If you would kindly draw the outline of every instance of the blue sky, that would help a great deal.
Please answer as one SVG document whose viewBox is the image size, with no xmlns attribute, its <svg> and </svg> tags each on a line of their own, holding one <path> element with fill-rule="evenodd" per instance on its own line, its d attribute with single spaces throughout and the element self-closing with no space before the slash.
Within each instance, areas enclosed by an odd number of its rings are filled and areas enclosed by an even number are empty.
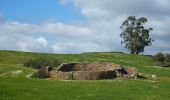
<svg viewBox="0 0 170 100">
<path fill-rule="evenodd" d="M 47 20 L 51 19 L 52 20 L 58 20 L 64 22 L 78 20 L 83 20 L 83 16 L 81 16 L 80 12 L 79 14 L 79 10 L 75 9 L 75 7 L 71 4 L 67 4 L 67 6 L 63 6 L 61 3 L 56 0 L 47 0 L 49 1 L 43 0 L 1 0 L 0 3 L 0 10 L 1 14 L 3 14 L 7 20 L 22 20 L 34 22 L 34 21 Z"/>
<path fill-rule="evenodd" d="M 151 32 L 150 35 L 154 40 L 153 45 L 145 48 L 145 54 L 154 54 L 157 52 L 161 52 L 170 53 L 170 45 L 169 47 L 170 40 L 167 38 L 170 37 L 170 22 L 170 0 L 140 0 L 142 1 L 134 0 L 47 0 L 1 0 L 0 3 L 0 50 L 10 50 L 25 51 L 38 52 L 61 53 L 79 53 L 83 52 L 106 51 L 119 51 L 128 52 L 121 43 L 120 32 L 121 34 L 120 26 L 123 21 L 129 16 L 133 15 L 139 17 L 145 16 L 144 17 L 148 18 L 148 22 L 145 27 L 151 27 L 155 30 Z"/>
</svg>

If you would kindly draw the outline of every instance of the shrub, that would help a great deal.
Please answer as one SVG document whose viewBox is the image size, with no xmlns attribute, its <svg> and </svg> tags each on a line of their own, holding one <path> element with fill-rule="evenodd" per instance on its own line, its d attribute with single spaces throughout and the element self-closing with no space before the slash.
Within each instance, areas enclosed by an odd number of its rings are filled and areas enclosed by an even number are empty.
<svg viewBox="0 0 170 100">
<path fill-rule="evenodd" d="M 165 59 L 166 59 L 164 54 L 160 52 L 159 52 L 154 56 L 154 60 L 162 64 L 160 65 L 163 66 L 164 66 L 164 63 Z"/>
<path fill-rule="evenodd" d="M 45 68 L 46 66 L 50 66 L 50 68 L 48 69 L 52 70 L 55 66 L 59 65 L 59 63 L 56 59 L 52 58 L 32 58 L 30 59 L 29 59 L 24 62 L 24 66 L 33 68 L 38 69 Z"/>
<path fill-rule="evenodd" d="M 37 72 L 32 75 L 33 78 L 44 78 L 42 79 L 46 78 L 49 78 L 50 77 L 48 67 L 42 67 L 44 68 L 40 68 Z"/>
<path fill-rule="evenodd" d="M 166 66 L 170 66 L 170 54 L 166 54 L 165 57 L 166 57 L 165 62 L 166 62 Z"/>
</svg>

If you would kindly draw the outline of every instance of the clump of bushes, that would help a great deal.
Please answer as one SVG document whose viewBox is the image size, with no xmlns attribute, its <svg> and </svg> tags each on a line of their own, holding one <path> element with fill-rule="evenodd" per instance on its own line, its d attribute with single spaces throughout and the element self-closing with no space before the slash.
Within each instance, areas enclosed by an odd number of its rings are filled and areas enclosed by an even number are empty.
<svg viewBox="0 0 170 100">
<path fill-rule="evenodd" d="M 36 69 L 40 69 L 45 67 L 48 66 L 49 66 L 50 71 L 51 70 L 55 67 L 61 63 L 57 62 L 59 61 L 53 58 L 44 58 L 40 57 L 38 58 L 31 58 L 27 60 L 24 62 L 24 66 L 29 67 Z"/>
<path fill-rule="evenodd" d="M 165 59 L 165 55 L 163 53 L 159 52 L 154 56 L 154 60 L 158 62 L 156 63 L 161 63 L 161 66 L 165 65 L 164 64 Z"/>
<path fill-rule="evenodd" d="M 37 72 L 32 75 L 33 78 L 44 78 L 42 79 L 46 78 L 50 78 L 49 70 L 48 67 L 42 67 L 44 68 L 40 68 Z"/>
<path fill-rule="evenodd" d="M 159 52 L 153 57 L 154 61 L 156 61 L 157 64 L 163 66 L 161 67 L 166 67 L 170 66 L 170 54 L 164 54 L 160 52 Z"/>
<path fill-rule="evenodd" d="M 48 58 L 40 57 L 42 58 L 39 57 L 37 58 L 31 58 L 27 60 L 24 62 L 24 66 L 29 67 L 36 69 L 38 69 L 38 71 L 31 76 L 34 78 L 49 78 L 50 77 L 49 72 L 50 71 L 55 67 L 56 67 L 61 63 L 57 62 L 59 61 L 53 58 Z"/>
<path fill-rule="evenodd" d="M 166 54 L 166 56 L 164 57 L 166 57 L 165 61 L 167 66 L 170 66 L 170 54 Z"/>
</svg>

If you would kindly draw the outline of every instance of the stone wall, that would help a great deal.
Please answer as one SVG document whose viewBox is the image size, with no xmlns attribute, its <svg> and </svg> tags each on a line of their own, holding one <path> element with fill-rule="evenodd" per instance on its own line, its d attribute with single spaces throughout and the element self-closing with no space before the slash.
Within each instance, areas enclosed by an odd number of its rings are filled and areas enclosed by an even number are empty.
<svg viewBox="0 0 170 100">
<path fill-rule="evenodd" d="M 116 69 L 120 67 L 121 66 L 116 64 L 103 62 L 104 63 L 98 62 L 94 63 L 65 63 L 58 66 L 57 69 L 54 70 L 64 71 L 62 72 L 75 71 L 103 71 L 112 70 Z"/>
<path fill-rule="evenodd" d="M 59 79 L 70 80 L 92 80 L 107 79 L 112 79 L 116 77 L 116 75 L 115 71 L 96 71 L 98 72 L 92 71 L 78 71 L 66 72 L 56 71 L 54 72 L 53 70 L 51 73 L 50 71 L 50 76 L 55 79 Z"/>
<path fill-rule="evenodd" d="M 132 68 L 126 68 L 116 64 L 110 63 L 70 63 L 66 64 L 62 64 L 55 69 L 56 70 L 50 71 L 50 76 L 55 79 L 72 80 L 95 80 L 108 79 L 112 79 L 117 77 L 128 78 L 137 78 L 138 73 L 137 73 L 136 69 Z"/>
</svg>

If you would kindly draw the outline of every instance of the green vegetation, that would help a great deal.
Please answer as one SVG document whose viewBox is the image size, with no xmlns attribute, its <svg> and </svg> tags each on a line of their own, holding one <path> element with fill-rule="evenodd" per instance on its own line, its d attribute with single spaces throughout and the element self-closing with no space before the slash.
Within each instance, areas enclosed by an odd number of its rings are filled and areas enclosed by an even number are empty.
<svg viewBox="0 0 170 100">
<path fill-rule="evenodd" d="M 170 66 L 170 54 L 166 54 L 165 56 L 166 60 L 165 58 L 166 66 Z"/>
<path fill-rule="evenodd" d="M 164 66 L 164 62 L 166 58 L 165 57 L 163 53 L 159 52 L 154 56 L 154 60 L 158 62 L 160 62 L 162 67 Z"/>
<path fill-rule="evenodd" d="M 33 57 L 35 58 L 30 58 L 26 60 L 23 64 L 23 66 L 29 67 L 39 70 L 33 74 L 32 77 L 35 78 L 49 78 L 50 76 L 48 72 L 48 71 L 53 70 L 53 68 L 57 67 L 60 63 L 57 61 L 58 60 L 50 57 Z"/>
<path fill-rule="evenodd" d="M 144 48 L 147 46 L 151 46 L 152 45 L 152 41 L 153 41 L 150 37 L 149 32 L 153 30 L 153 28 L 145 28 L 144 24 L 148 21 L 147 20 L 145 17 L 141 17 L 138 19 L 134 16 L 129 16 L 122 24 L 120 28 L 122 29 L 122 33 L 119 35 L 123 38 L 123 42 L 122 40 L 121 44 L 125 44 L 125 48 L 127 48 L 131 53 L 132 54 L 138 54 L 142 52 L 144 52 Z"/>
<path fill-rule="evenodd" d="M 158 52 L 153 58 L 156 62 L 157 64 L 162 66 L 163 67 L 169 67 L 170 65 L 170 54 L 164 54 L 160 52 Z"/>
<path fill-rule="evenodd" d="M 45 78 L 50 78 L 50 75 L 48 71 L 48 69 L 46 69 L 46 67 L 44 67 L 39 69 L 39 68 L 37 72 L 36 72 L 32 75 L 32 78 L 42 78 L 42 79 L 45 79 Z M 48 67 L 47 67 L 48 68 Z"/>
<path fill-rule="evenodd" d="M 24 62 L 24 66 L 33 68 L 38 69 L 43 68 L 47 66 L 50 66 L 50 69 L 52 69 L 60 64 L 59 63 L 57 60 L 57 59 L 52 58 L 48 57 L 49 58 L 38 57 L 40 58 L 34 58 L 28 59 L 28 60 Z"/>
<path fill-rule="evenodd" d="M 155 62 L 152 59 L 152 57 L 141 55 L 135 55 L 120 53 L 95 53 L 73 54 L 50 54 L 34 53 L 30 53 L 10 51 L 0 51 L 0 100 L 44 100 L 48 99 L 51 100 L 92 100 L 109 100 L 118 99 L 123 100 L 121 99 L 134 100 L 168 100 L 170 97 L 170 69 L 156 66 L 153 66 Z M 23 67 L 23 63 L 29 59 L 35 59 L 37 58 L 49 58 L 54 59 L 60 63 L 73 62 L 112 62 L 117 64 L 121 64 L 127 66 L 131 66 L 137 68 L 141 72 L 151 74 L 156 74 L 158 79 L 141 79 L 133 80 L 121 79 L 109 80 L 87 81 L 67 81 L 47 79 L 31 78 L 30 75 L 37 71 L 29 67 Z"/>
</svg>

